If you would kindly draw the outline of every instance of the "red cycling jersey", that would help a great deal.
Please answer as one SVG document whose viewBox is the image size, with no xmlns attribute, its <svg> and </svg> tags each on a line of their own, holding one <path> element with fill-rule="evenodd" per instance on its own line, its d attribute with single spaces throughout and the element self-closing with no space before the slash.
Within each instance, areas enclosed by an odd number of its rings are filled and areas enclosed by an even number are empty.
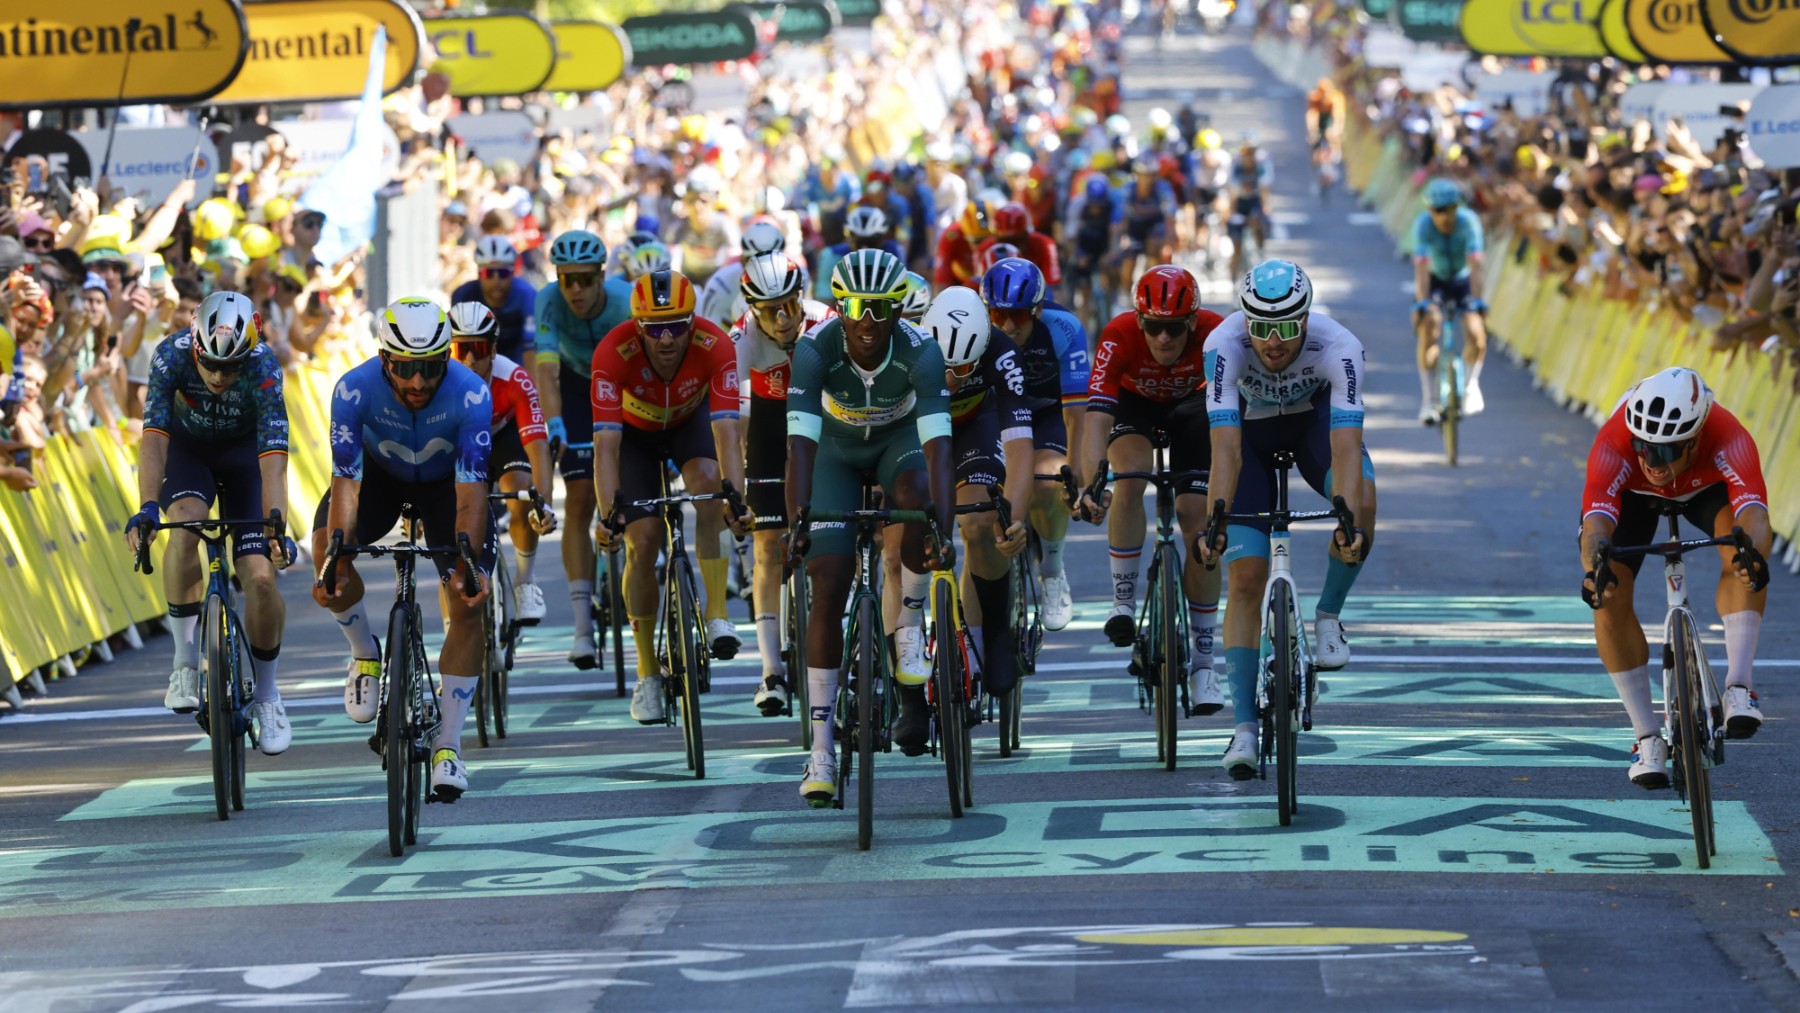
<svg viewBox="0 0 1800 1013">
<path fill-rule="evenodd" d="M 547 432 L 538 394 L 529 374 L 523 367 L 504 356 L 496 355 L 493 364 L 490 383 L 493 402 L 493 430 L 498 431 L 510 424 L 517 426 L 521 444 L 526 445 L 547 439 Z"/>
<path fill-rule="evenodd" d="M 754 314 L 746 311 L 729 333 L 735 346 L 741 392 L 746 411 L 751 397 L 774 400 L 785 400 L 791 371 L 791 349 L 783 349 L 764 333 Z M 822 303 L 808 299 L 802 302 L 803 319 L 800 336 L 808 335 L 824 322 L 837 316 L 837 311 Z"/>
<path fill-rule="evenodd" d="M 623 426 L 652 431 L 673 429 L 697 414 L 704 402 L 709 403 L 712 420 L 735 419 L 739 416 L 739 389 L 735 350 L 729 338 L 711 322 L 695 317 L 690 344 L 672 379 L 663 381 L 649 361 L 634 319 L 615 326 L 597 346 L 592 362 L 591 400 L 595 430 L 618 430 Z"/>
<path fill-rule="evenodd" d="M 968 240 L 960 225 L 951 225 L 942 232 L 938 241 L 934 267 L 934 286 L 940 289 L 954 285 L 976 286 L 976 270 L 975 247 Z"/>
<path fill-rule="evenodd" d="M 1025 236 L 1023 241 L 1015 244 L 1020 250 L 1020 256 L 1036 265 L 1044 276 L 1047 285 L 1053 287 L 1061 285 L 1062 279 L 1057 248 L 1053 240 L 1043 233 L 1031 232 Z M 998 237 L 990 237 L 977 246 L 977 260 L 994 245 L 1003 241 Z"/>
<path fill-rule="evenodd" d="M 1713 406 L 1701 430 L 1693 464 L 1668 486 L 1654 486 L 1644 475 L 1624 419 L 1623 402 L 1599 431 L 1588 460 L 1583 516 L 1600 514 L 1619 521 L 1622 493 L 1629 492 L 1685 502 L 1713 485 L 1725 483 L 1733 515 L 1752 505 L 1767 505 L 1765 484 L 1756 443 L 1735 416 L 1721 406 Z"/>
<path fill-rule="evenodd" d="M 1202 308 L 1196 312 L 1194 326 L 1180 357 L 1170 367 L 1159 364 L 1152 355 L 1134 312 L 1118 314 L 1104 328 L 1099 341 L 1090 378 L 1088 408 L 1113 415 L 1122 393 L 1129 393 L 1161 404 L 1183 400 L 1204 388 L 1206 381 L 1204 347 L 1208 336 L 1224 319 L 1216 313 Z"/>
</svg>

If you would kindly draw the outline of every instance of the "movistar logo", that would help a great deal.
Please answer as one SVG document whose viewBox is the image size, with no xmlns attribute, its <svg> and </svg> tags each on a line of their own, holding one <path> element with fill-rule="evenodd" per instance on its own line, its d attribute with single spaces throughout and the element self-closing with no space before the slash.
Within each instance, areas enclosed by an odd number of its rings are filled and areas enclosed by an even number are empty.
<svg viewBox="0 0 1800 1013">
<path fill-rule="evenodd" d="M 1777 13 L 1800 10 L 1800 3 L 1793 0 L 1728 0 L 1728 5 L 1733 15 L 1739 20 L 1747 23 L 1758 24 L 1765 22 Z"/>
<path fill-rule="evenodd" d="M 1687 28 L 1701 25 L 1700 15 L 1696 3 L 1691 0 L 1650 0 L 1646 10 L 1646 18 L 1652 28 L 1665 33 L 1675 33 Z"/>
<path fill-rule="evenodd" d="M 752 46 L 752 41 L 744 35 L 741 24 L 734 20 L 722 21 L 698 21 L 688 24 L 642 26 L 633 28 L 630 37 L 634 49 L 657 50 L 688 50 Z"/>
</svg>

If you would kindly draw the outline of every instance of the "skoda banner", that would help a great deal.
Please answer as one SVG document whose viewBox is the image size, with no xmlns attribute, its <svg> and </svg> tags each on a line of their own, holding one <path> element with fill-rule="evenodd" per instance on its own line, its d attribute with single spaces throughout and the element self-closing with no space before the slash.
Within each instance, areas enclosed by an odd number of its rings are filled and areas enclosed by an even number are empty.
<svg viewBox="0 0 1800 1013">
<path fill-rule="evenodd" d="M 740 9 L 727 8 L 722 10 L 684 14 L 660 14 L 628 18 L 622 26 L 630 41 L 634 66 L 693 65 L 740 59 L 755 55 L 757 43 L 757 30 L 751 16 Z"/>
<path fill-rule="evenodd" d="M 74 4 L 64 0 L 4 0 L 0 10 L 0 108 L 32 108 L 134 104 L 197 104 L 229 85 L 245 60 L 249 38 L 240 0 L 91 0 Z"/>
<path fill-rule="evenodd" d="M 1394 0 L 1391 16 L 1393 21 L 1407 37 L 1419 41 L 1463 44 L 1459 24 L 1463 0 Z"/>
<path fill-rule="evenodd" d="M 388 43 L 385 56 L 384 94 L 409 84 L 418 67 L 423 31 L 418 16 L 400 0 L 258 0 L 245 6 L 251 42 L 246 63 L 232 83 L 212 100 L 217 103 L 248 103 L 334 101 L 359 97 L 369 70 L 368 48 L 377 27 L 386 26 Z"/>
<path fill-rule="evenodd" d="M 1601 10 L 1598 26 L 1602 43 L 1610 54 L 1616 58 L 1636 64 L 1648 63 L 1649 59 L 1633 42 L 1624 20 L 1625 0 L 1601 0 Z"/>
<path fill-rule="evenodd" d="M 839 15 L 839 23 L 846 27 L 868 27 L 881 13 L 881 0 L 837 0 L 836 5 Z"/>
<path fill-rule="evenodd" d="M 1755 84 L 1696 82 L 1683 84 L 1671 84 L 1656 93 L 1655 104 L 1650 120 L 1660 138 L 1667 123 L 1673 117 L 1681 118 L 1696 143 L 1704 150 L 1713 148 L 1725 129 L 1738 125 L 1735 119 L 1724 114 L 1722 108 L 1753 100 L 1764 86 Z"/>
<path fill-rule="evenodd" d="M 550 27 L 533 16 L 516 12 L 466 16 L 459 15 L 431 19 L 425 23 L 427 37 L 439 58 L 428 70 L 446 75 L 450 82 L 450 93 L 458 97 L 497 96 L 526 94 L 541 89 L 552 74 L 557 60 L 557 43 Z"/>
<path fill-rule="evenodd" d="M 524 112 L 512 111 L 498 111 L 474 115 L 454 116 L 445 121 L 446 129 L 461 141 L 462 150 L 491 168 L 498 160 L 506 159 L 522 165 L 531 161 L 538 149 L 538 131 L 531 117 Z"/>
<path fill-rule="evenodd" d="M 1786 65 L 1800 62 L 1800 6 L 1789 0 L 1698 0 L 1702 19 L 1708 31 L 1723 50 L 1740 61 L 1766 65 Z"/>
<path fill-rule="evenodd" d="M 144 204 L 155 205 L 164 200 L 182 179 L 195 178 L 203 181 L 187 204 L 191 209 L 211 195 L 211 181 L 220 168 L 215 144 L 195 126 L 178 127 L 118 128 L 113 140 L 110 163 L 103 164 L 107 140 L 107 131 L 88 131 L 75 135 L 88 150 L 96 176 L 105 176 L 116 190 L 138 197 Z"/>
<path fill-rule="evenodd" d="M 788 2 L 770 1 L 729 5 L 746 7 L 763 17 L 779 15 L 775 38 L 779 42 L 792 42 L 799 43 L 820 41 L 828 37 L 838 22 L 837 7 L 829 0 L 792 0 Z"/>
<path fill-rule="evenodd" d="M 631 62 L 630 47 L 622 31 L 615 26 L 601 22 L 559 21 L 552 24 L 557 48 L 556 68 L 542 88 L 549 91 L 581 92 L 603 90 L 618 80 Z"/>
<path fill-rule="evenodd" d="M 1600 0 L 1469 0 L 1462 8 L 1460 26 L 1463 40 L 1476 52 L 1500 56 L 1599 57 L 1608 55 L 1601 43 L 1596 23 L 1600 12 Z"/>
<path fill-rule="evenodd" d="M 1733 59 L 1715 43 L 1702 21 L 1698 0 L 1621 0 L 1625 6 L 1625 23 L 1632 41 L 1654 62 L 1672 64 L 1729 64 Z"/>
<path fill-rule="evenodd" d="M 1750 148 L 1767 166 L 1775 168 L 1800 167 L 1800 84 L 1783 84 L 1766 87 L 1752 100 L 1743 128 Z"/>
</svg>

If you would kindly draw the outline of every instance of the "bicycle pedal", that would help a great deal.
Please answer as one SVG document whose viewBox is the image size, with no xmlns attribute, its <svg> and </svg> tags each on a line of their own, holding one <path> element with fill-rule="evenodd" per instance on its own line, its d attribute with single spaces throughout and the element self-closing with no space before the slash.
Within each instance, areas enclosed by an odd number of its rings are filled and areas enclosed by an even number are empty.
<svg viewBox="0 0 1800 1013">
<path fill-rule="evenodd" d="M 383 740 L 380 732 L 372 735 L 367 739 L 367 744 L 372 751 L 378 755 L 383 756 L 385 770 L 385 753 L 383 747 Z"/>
<path fill-rule="evenodd" d="M 514 624 L 517 627 L 534 627 L 539 625 L 542 620 L 533 618 L 534 619 L 520 619 L 515 621 Z"/>
</svg>

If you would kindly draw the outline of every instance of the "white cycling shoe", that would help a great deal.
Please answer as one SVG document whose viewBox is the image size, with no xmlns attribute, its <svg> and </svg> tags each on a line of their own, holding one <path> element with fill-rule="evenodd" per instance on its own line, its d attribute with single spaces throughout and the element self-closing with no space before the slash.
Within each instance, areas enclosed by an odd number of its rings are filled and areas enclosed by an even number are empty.
<svg viewBox="0 0 1800 1013">
<path fill-rule="evenodd" d="M 166 707 L 176 713 L 191 713 L 199 709 L 200 673 L 196 666 L 181 666 L 174 669 L 171 673 L 164 701 Z"/>
<path fill-rule="evenodd" d="M 282 700 L 257 702 L 251 706 L 251 718 L 257 729 L 256 739 L 259 750 L 265 755 L 274 756 L 285 752 L 291 743 L 291 729 Z"/>
<path fill-rule="evenodd" d="M 1314 627 L 1314 664 L 1320 671 L 1335 671 L 1343 668 L 1349 663 L 1351 655 L 1342 623 L 1338 619 L 1317 618 Z"/>
<path fill-rule="evenodd" d="M 765 675 L 753 697 L 753 704 L 764 717 L 779 716 L 787 712 L 790 696 L 782 676 L 774 673 Z"/>
<path fill-rule="evenodd" d="M 664 676 L 660 675 L 639 676 L 633 691 L 630 707 L 630 716 L 641 724 L 648 725 L 659 724 L 665 722 L 664 685 Z"/>
<path fill-rule="evenodd" d="M 1439 420 L 1439 410 L 1435 404 L 1427 401 L 1421 403 L 1417 417 L 1420 424 L 1427 426 L 1435 426 Z"/>
<path fill-rule="evenodd" d="M 567 659 L 576 669 L 585 671 L 595 669 L 599 664 L 597 649 L 591 634 L 575 633 Z"/>
<path fill-rule="evenodd" d="M 1212 665 L 1210 656 L 1196 655 L 1190 668 L 1189 679 L 1190 704 L 1195 714 L 1210 715 L 1222 710 L 1225 702 L 1217 674 Z"/>
<path fill-rule="evenodd" d="M 516 591 L 517 618 L 520 623 L 526 625 L 536 625 L 546 616 L 547 611 L 543 594 L 539 586 L 534 583 L 525 583 L 519 585 Z"/>
<path fill-rule="evenodd" d="M 1257 775 L 1259 768 L 1257 733 L 1252 730 L 1239 730 L 1234 733 L 1223 758 L 1223 766 L 1228 775 L 1235 780 L 1249 780 Z"/>
<path fill-rule="evenodd" d="M 468 788 L 467 771 L 455 750 L 446 747 L 434 750 L 430 778 L 430 784 L 434 798 L 440 802 L 455 802 Z"/>
<path fill-rule="evenodd" d="M 1044 628 L 1049 631 L 1059 631 L 1067 627 L 1073 618 L 1072 599 L 1069 580 L 1066 575 L 1057 577 L 1045 577 L 1043 581 L 1043 594 L 1042 603 Z"/>
<path fill-rule="evenodd" d="M 1470 383 L 1465 388 L 1462 407 L 1462 414 L 1466 417 L 1481 414 L 1485 409 L 1485 400 L 1478 384 Z"/>
<path fill-rule="evenodd" d="M 707 639 L 712 657 L 719 660 L 729 660 L 735 657 L 741 646 L 741 640 L 733 623 L 728 619 L 710 619 L 705 622 Z"/>
<path fill-rule="evenodd" d="M 811 808 L 824 808 L 830 806 L 835 796 L 837 771 L 835 757 L 828 753 L 819 755 L 815 753 L 809 759 L 803 773 L 800 794 Z"/>
<path fill-rule="evenodd" d="M 1667 770 L 1668 744 L 1660 735 L 1654 734 L 1639 738 L 1633 748 L 1634 760 L 1629 769 L 1630 781 L 1647 790 L 1663 789 L 1669 787 L 1670 782 Z"/>
<path fill-rule="evenodd" d="M 378 659 L 352 659 L 345 682 L 344 701 L 346 713 L 356 723 L 365 724 L 374 720 L 379 710 L 379 683 L 381 664 Z"/>
<path fill-rule="evenodd" d="M 896 663 L 894 677 L 901 686 L 921 686 L 929 680 L 930 670 L 924 655 L 924 632 L 920 625 L 896 629 L 894 636 Z"/>
</svg>

